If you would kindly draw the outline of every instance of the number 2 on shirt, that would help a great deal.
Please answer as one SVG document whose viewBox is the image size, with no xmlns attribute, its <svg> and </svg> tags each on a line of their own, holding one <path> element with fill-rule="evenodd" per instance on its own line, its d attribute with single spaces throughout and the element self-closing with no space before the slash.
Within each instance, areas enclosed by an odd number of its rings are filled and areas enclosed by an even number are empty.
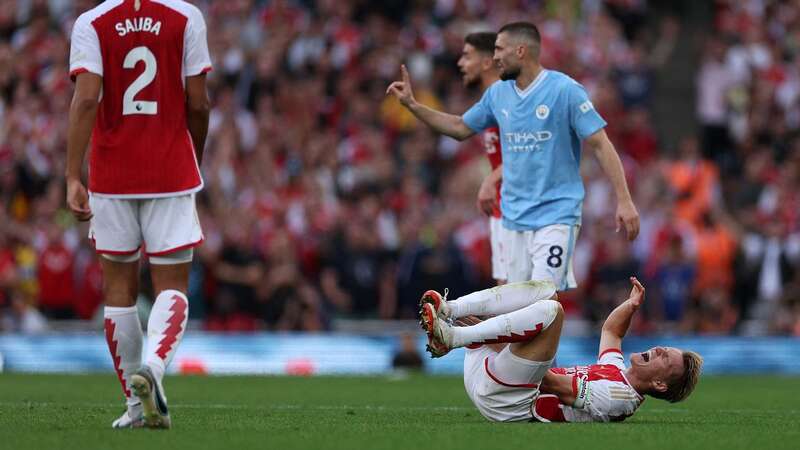
<svg viewBox="0 0 800 450">
<path fill-rule="evenodd" d="M 153 81 L 156 75 L 157 69 L 157 62 L 153 53 L 146 46 L 140 46 L 129 51 L 123 62 L 123 68 L 128 69 L 133 69 L 139 61 L 143 61 L 145 65 L 144 71 L 133 82 L 126 90 L 123 97 L 123 115 L 143 114 L 148 115 L 156 115 L 158 110 L 158 105 L 156 101 L 135 100 L 136 95 Z"/>
</svg>

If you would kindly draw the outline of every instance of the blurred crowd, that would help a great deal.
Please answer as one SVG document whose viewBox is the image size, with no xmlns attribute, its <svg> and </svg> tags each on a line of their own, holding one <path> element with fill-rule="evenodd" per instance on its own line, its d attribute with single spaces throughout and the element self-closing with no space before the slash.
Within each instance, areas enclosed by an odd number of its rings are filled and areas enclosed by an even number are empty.
<svg viewBox="0 0 800 450">
<path fill-rule="evenodd" d="M 190 283 L 191 314 L 209 331 L 328 330 L 336 318 L 414 319 L 418 297 L 426 288 L 450 289 L 450 298 L 492 285 L 487 220 L 474 206 L 478 185 L 489 169 L 478 138 L 459 142 L 433 134 L 383 92 L 405 62 L 409 67 L 418 101 L 456 114 L 466 110 L 481 94 L 463 87 L 456 64 L 466 33 L 493 29 L 520 18 L 538 23 L 543 36 L 543 65 L 569 74 L 586 86 L 620 154 L 641 215 L 643 232 L 632 245 L 614 233 L 613 192 L 591 154 L 582 163 L 588 192 L 575 262 L 580 288 L 561 296 L 570 316 L 598 323 L 628 291 L 628 276 L 635 273 L 648 284 L 648 303 L 635 331 L 716 334 L 763 332 L 800 335 L 800 3 L 796 1 L 741 0 L 717 1 L 695 70 L 696 130 L 688 130 L 674 149 L 662 144 L 652 113 L 657 75 L 671 56 L 685 25 L 675 15 L 652 15 L 647 0 L 383 0 L 229 0 L 195 2 L 205 14 L 214 69 L 208 78 L 213 108 L 202 170 L 207 185 L 197 202 L 206 242 L 197 250 Z M 102 301 L 100 266 L 87 238 L 87 224 L 76 223 L 65 209 L 63 175 L 68 110 L 72 89 L 67 74 L 70 29 L 76 16 L 96 3 L 83 0 L 0 0 L 0 331 L 45 331 L 49 319 L 92 319 Z M 144 270 L 141 301 L 152 297 Z"/>
</svg>

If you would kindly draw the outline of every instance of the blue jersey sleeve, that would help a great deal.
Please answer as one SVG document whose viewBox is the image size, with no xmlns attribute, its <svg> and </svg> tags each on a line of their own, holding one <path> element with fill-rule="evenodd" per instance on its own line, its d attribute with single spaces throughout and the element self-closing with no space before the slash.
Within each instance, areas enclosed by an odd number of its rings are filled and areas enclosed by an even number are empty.
<svg viewBox="0 0 800 450">
<path fill-rule="evenodd" d="M 498 126 L 492 111 L 491 104 L 493 85 L 485 91 L 481 99 L 462 115 L 462 121 L 471 129 L 477 133 L 491 127 Z"/>
<path fill-rule="evenodd" d="M 583 140 L 605 127 L 607 124 L 603 118 L 598 113 L 589 99 L 586 91 L 583 86 L 575 82 L 568 83 L 568 103 L 570 126 L 574 130 L 581 140 Z"/>
</svg>

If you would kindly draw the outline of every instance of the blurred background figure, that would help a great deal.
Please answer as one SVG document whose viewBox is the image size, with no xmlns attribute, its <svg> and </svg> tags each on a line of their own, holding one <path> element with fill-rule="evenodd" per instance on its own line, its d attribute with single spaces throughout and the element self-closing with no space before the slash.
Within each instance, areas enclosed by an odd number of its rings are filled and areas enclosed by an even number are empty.
<svg viewBox="0 0 800 450">
<path fill-rule="evenodd" d="M 423 358 L 417 349 L 416 340 L 416 336 L 411 333 L 404 333 L 400 336 L 398 348 L 394 355 L 392 362 L 392 367 L 397 371 L 421 371 L 424 366 Z"/>
<path fill-rule="evenodd" d="M 542 65 L 567 73 L 585 86 L 621 156 L 641 219 L 641 235 L 632 245 L 609 237 L 608 205 L 613 205 L 613 190 L 591 158 L 582 159 L 587 194 L 574 268 L 581 288 L 563 295 L 568 321 L 592 323 L 605 316 L 627 277 L 634 274 L 645 280 L 652 299 L 631 332 L 800 334 L 797 291 L 800 262 L 800 59 L 797 43 L 798 3 L 749 0 L 704 2 L 604 1 L 392 1 L 195 1 L 207 20 L 210 51 L 215 68 L 208 80 L 213 109 L 202 172 L 207 186 L 196 202 L 206 238 L 193 263 L 189 294 L 194 325 L 220 332 L 268 330 L 331 330 L 344 321 L 415 319 L 419 295 L 426 289 L 450 289 L 452 297 L 492 285 L 488 227 L 475 206 L 475 195 L 488 169 L 479 140 L 457 141 L 435 136 L 383 92 L 404 62 L 410 70 L 418 100 L 438 109 L 462 113 L 479 94 L 464 86 L 457 65 L 465 35 L 523 19 L 537 23 L 543 35 Z M 72 88 L 67 75 L 68 37 L 75 18 L 95 2 L 77 1 L 6 1 L 0 9 L 0 326 L 4 332 L 36 332 L 64 325 L 63 319 L 87 319 L 96 315 L 101 274 L 84 225 L 74 222 L 64 209 L 63 179 L 68 109 Z"/>
</svg>

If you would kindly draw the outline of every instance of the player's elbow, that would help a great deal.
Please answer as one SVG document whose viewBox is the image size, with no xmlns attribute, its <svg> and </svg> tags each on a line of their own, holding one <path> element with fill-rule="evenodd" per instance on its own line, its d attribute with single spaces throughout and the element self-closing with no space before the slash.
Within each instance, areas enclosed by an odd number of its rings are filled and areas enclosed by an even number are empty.
<svg viewBox="0 0 800 450">
<path fill-rule="evenodd" d="M 601 328 L 601 333 L 606 334 L 610 336 L 616 336 L 618 335 L 617 331 L 619 327 L 612 320 L 606 319 Z"/>
<path fill-rule="evenodd" d="M 71 107 L 74 113 L 81 114 L 91 113 L 97 109 L 98 105 L 98 99 L 87 95 L 82 96 L 76 94 L 73 98 L 72 102 Z"/>
<path fill-rule="evenodd" d="M 456 125 L 454 131 L 450 136 L 459 141 L 463 141 L 474 135 L 474 131 L 472 131 L 459 117 L 459 121 Z"/>
<path fill-rule="evenodd" d="M 210 112 L 210 100 L 204 96 L 199 98 L 189 98 L 187 101 L 187 111 L 190 115 L 199 116 L 207 116 Z"/>
<path fill-rule="evenodd" d="M 598 136 L 594 139 L 588 142 L 589 146 L 598 158 L 602 158 L 614 155 L 616 156 L 616 150 L 611 142 L 604 134 L 603 136 Z"/>
<path fill-rule="evenodd" d="M 606 147 L 601 139 L 597 139 L 593 137 L 594 138 L 587 139 L 586 144 L 589 149 L 598 156 L 603 153 L 606 149 Z"/>
</svg>

